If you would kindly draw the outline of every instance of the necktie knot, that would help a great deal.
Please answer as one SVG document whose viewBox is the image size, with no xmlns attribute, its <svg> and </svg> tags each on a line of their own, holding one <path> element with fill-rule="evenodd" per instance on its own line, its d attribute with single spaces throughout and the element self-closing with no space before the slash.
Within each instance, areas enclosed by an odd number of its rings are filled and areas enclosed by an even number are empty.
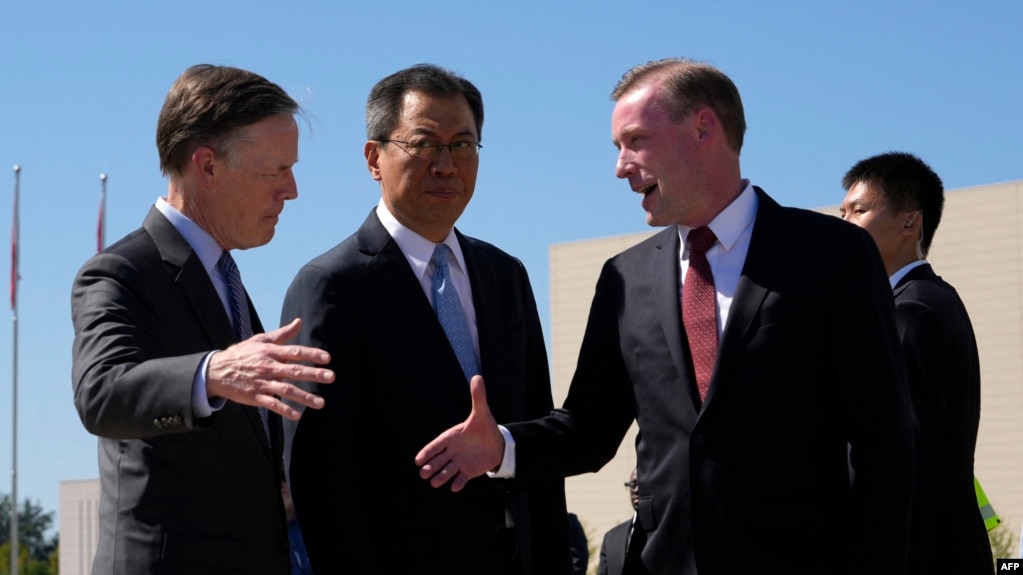
<svg viewBox="0 0 1023 575">
<path fill-rule="evenodd" d="M 692 229 L 687 236 L 687 240 L 690 245 L 690 256 L 697 255 L 704 255 L 713 246 L 717 239 L 713 231 L 707 226 Z"/>
</svg>

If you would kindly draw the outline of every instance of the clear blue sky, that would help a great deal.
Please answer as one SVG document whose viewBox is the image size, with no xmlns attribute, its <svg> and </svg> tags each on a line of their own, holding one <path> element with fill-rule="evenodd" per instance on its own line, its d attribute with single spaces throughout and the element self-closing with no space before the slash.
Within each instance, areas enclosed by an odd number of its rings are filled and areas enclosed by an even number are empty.
<svg viewBox="0 0 1023 575">
<path fill-rule="evenodd" d="M 1023 178 L 1023 7 L 1021 0 L 658 2 L 602 0 L 391 2 L 195 2 L 6 1 L 0 20 L 0 237 L 9 237 L 15 163 L 21 166 L 21 277 L 19 299 L 19 494 L 56 511 L 59 480 L 97 477 L 96 440 L 84 431 L 72 404 L 70 286 L 76 270 L 94 251 L 100 172 L 108 175 L 107 238 L 113 240 L 137 228 L 154 199 L 166 192 L 154 144 L 155 120 L 169 85 L 187 66 L 204 61 L 252 69 L 281 85 L 304 104 L 312 123 L 304 128 L 297 169 L 300 197 L 286 207 L 272 244 L 237 255 L 246 284 L 266 325 L 275 325 L 286 288 L 299 266 L 354 232 L 380 195 L 363 162 L 365 96 L 377 79 L 413 63 L 432 62 L 456 70 L 480 87 L 487 108 L 477 193 L 457 226 L 465 233 L 486 239 L 521 258 L 529 269 L 548 334 L 548 249 L 552 244 L 646 230 L 639 197 L 613 175 L 615 151 L 610 141 L 610 90 L 623 72 L 634 64 L 669 56 L 687 56 L 715 64 L 733 78 L 743 97 L 749 126 L 742 155 L 743 173 L 784 204 L 813 208 L 841 201 L 840 176 L 859 158 L 894 149 L 916 152 L 933 166 L 950 189 Z M 0 492 L 10 492 L 11 442 L 11 323 L 0 326 Z M 10 251 L 4 248 L 0 268 L 7 275 Z"/>
</svg>

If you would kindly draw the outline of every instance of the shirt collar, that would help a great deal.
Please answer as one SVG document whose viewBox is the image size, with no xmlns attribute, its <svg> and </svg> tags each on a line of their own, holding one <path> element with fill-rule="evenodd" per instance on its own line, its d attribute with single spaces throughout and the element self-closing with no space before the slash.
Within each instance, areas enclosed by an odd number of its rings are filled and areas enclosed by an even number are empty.
<svg viewBox="0 0 1023 575">
<path fill-rule="evenodd" d="M 169 221 L 182 236 L 199 258 L 208 274 L 215 268 L 223 250 L 211 235 L 161 197 L 156 200 L 156 207 Z"/>
<path fill-rule="evenodd" d="M 921 259 L 907 264 L 891 275 L 889 279 L 892 289 L 894 289 L 903 278 L 911 271 L 917 267 L 928 263 L 927 261 Z"/>
<path fill-rule="evenodd" d="M 730 251 L 744 231 L 753 224 L 759 204 L 759 200 L 753 187 L 748 179 L 743 179 L 742 182 L 744 186 L 742 192 L 708 224 L 720 244 L 726 251 Z M 678 228 L 680 237 L 684 243 L 688 234 L 693 228 L 679 224 Z"/>
<path fill-rule="evenodd" d="M 436 244 L 420 235 L 399 222 L 389 210 L 382 199 L 377 204 L 376 213 L 378 218 L 386 230 L 395 241 L 411 266 L 417 278 L 421 281 L 425 274 Z M 442 243 L 446 244 L 452 251 L 458 267 L 464 274 L 466 269 L 464 257 L 453 228 L 447 235 Z"/>
</svg>

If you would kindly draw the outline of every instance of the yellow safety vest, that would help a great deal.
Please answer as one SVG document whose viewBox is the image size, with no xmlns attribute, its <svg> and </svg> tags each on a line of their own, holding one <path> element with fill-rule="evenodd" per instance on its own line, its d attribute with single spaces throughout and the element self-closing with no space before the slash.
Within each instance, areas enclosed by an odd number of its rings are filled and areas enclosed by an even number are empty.
<svg viewBox="0 0 1023 575">
<path fill-rule="evenodd" d="M 991 504 L 976 477 L 974 479 L 976 496 L 978 501 L 979 508 L 986 527 L 989 532 L 999 525 L 1000 519 Z"/>
</svg>

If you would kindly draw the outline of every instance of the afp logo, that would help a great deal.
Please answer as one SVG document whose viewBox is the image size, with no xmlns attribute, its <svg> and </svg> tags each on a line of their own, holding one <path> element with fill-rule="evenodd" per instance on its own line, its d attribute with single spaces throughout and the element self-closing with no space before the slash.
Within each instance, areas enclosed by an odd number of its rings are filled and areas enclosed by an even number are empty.
<svg viewBox="0 0 1023 575">
<path fill-rule="evenodd" d="M 997 569 L 998 573 L 1002 573 L 1006 572 L 1013 573 L 1023 573 L 1023 559 L 1003 559 L 999 558 L 997 561 Z"/>
</svg>

